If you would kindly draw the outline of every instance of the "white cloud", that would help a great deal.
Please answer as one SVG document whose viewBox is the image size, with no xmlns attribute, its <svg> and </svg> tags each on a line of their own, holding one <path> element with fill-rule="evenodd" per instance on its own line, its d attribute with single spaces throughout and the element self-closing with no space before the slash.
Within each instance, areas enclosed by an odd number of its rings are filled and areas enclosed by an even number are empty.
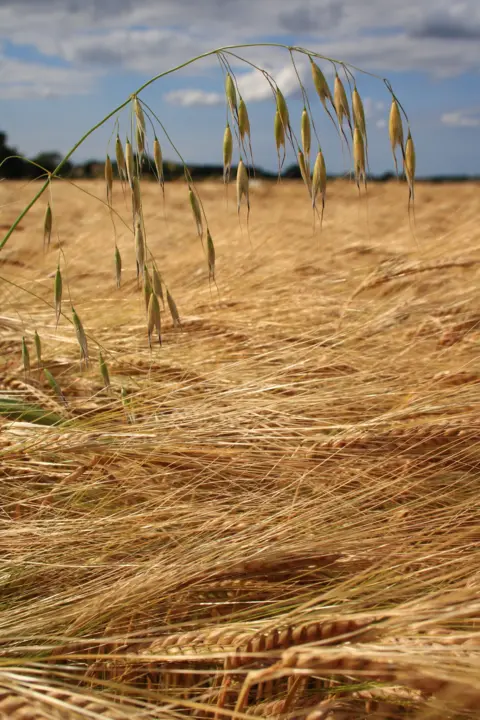
<svg viewBox="0 0 480 720">
<path fill-rule="evenodd" d="M 95 75 L 86 71 L 67 68 L 58 68 L 37 63 L 27 62 L 0 56 L 0 98 L 6 99 L 39 98 L 53 97 L 68 94 L 82 95 L 90 92 L 95 80 Z"/>
<path fill-rule="evenodd" d="M 476 110 L 459 110 L 446 113 L 441 116 L 441 123 L 450 127 L 465 127 L 469 128 L 476 127 L 480 127 L 480 111 Z"/>
<path fill-rule="evenodd" d="M 379 129 L 385 129 L 387 124 L 385 119 L 383 118 L 380 119 L 376 121 L 376 127 Z"/>
<path fill-rule="evenodd" d="M 186 88 L 169 92 L 164 95 L 164 99 L 171 104 L 186 107 L 202 105 L 205 106 L 216 105 L 221 104 L 224 98 L 220 93 L 212 92 L 207 92 L 200 90 Z"/>
</svg>

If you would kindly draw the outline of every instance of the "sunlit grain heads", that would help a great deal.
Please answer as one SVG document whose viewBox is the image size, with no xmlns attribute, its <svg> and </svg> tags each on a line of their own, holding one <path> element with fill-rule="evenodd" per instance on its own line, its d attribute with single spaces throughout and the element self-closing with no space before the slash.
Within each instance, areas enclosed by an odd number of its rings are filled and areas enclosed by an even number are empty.
<svg viewBox="0 0 480 720">
<path fill-rule="evenodd" d="M 334 105 L 339 125 L 342 126 L 344 119 L 346 119 L 352 131 L 350 110 L 347 97 L 344 86 L 341 79 L 338 74 L 336 74 L 334 84 Z"/>
<path fill-rule="evenodd" d="M 143 280 L 145 307 L 147 313 L 150 299 L 150 296 L 152 292 L 152 285 L 147 265 L 145 265 L 144 268 Z"/>
<path fill-rule="evenodd" d="M 394 97 L 392 101 L 389 118 L 389 132 L 390 142 L 397 174 L 398 174 L 398 169 L 397 160 L 395 152 L 397 146 L 401 146 L 402 156 L 404 151 L 403 146 L 404 141 L 402 120 L 398 103 Z"/>
<path fill-rule="evenodd" d="M 66 406 L 66 400 L 64 395 L 60 387 L 55 378 L 50 371 L 46 368 L 44 368 L 44 374 L 47 381 L 50 386 L 57 396 L 60 401 Z"/>
<path fill-rule="evenodd" d="M 327 182 L 327 178 L 326 167 L 323 153 L 319 150 L 315 161 L 312 179 L 312 204 L 313 208 L 316 208 L 319 193 L 322 201 L 322 210 L 323 210 L 325 202 Z"/>
<path fill-rule="evenodd" d="M 359 128 L 360 132 L 365 140 L 366 138 L 366 122 L 364 108 L 362 100 L 360 95 L 355 85 L 352 95 L 352 105 L 354 121 L 354 125 Z"/>
<path fill-rule="evenodd" d="M 308 169 L 303 152 L 299 149 L 298 156 L 298 162 L 301 174 L 303 181 L 306 186 L 309 193 L 311 196 L 311 180 L 309 168 Z"/>
<path fill-rule="evenodd" d="M 139 154 L 143 154 L 145 150 L 145 140 L 146 130 L 145 119 L 143 109 L 141 103 L 136 95 L 133 99 L 133 103 L 136 120 L 136 138 L 138 150 Z"/>
<path fill-rule="evenodd" d="M 207 255 L 208 259 L 209 279 L 215 281 L 215 249 L 212 237 L 207 226 Z"/>
<path fill-rule="evenodd" d="M 412 201 L 414 198 L 414 190 L 416 167 L 416 156 L 414 144 L 410 131 L 409 131 L 406 143 L 405 150 L 404 169 L 409 188 L 410 198 Z"/>
<path fill-rule="evenodd" d="M 53 223 L 53 219 L 51 207 L 48 202 L 45 212 L 44 219 L 44 249 L 50 246 L 52 231 Z"/>
<path fill-rule="evenodd" d="M 164 305 L 164 297 L 161 277 L 160 274 L 155 266 L 153 266 L 152 273 L 152 280 L 153 290 L 162 302 L 163 307 Z"/>
<path fill-rule="evenodd" d="M 278 109 L 275 114 L 274 125 L 274 133 L 277 155 L 279 163 L 279 171 L 281 166 L 280 155 L 280 150 L 283 146 L 285 152 L 285 128 L 280 115 Z"/>
<path fill-rule="evenodd" d="M 241 97 L 238 107 L 238 120 L 240 136 L 241 140 L 243 141 L 246 135 L 250 138 L 250 125 L 248 113 L 246 105 L 243 99 Z"/>
<path fill-rule="evenodd" d="M 230 126 L 227 122 L 224 134 L 223 143 L 223 177 L 224 183 L 228 183 L 230 180 L 231 167 L 233 151 L 233 138 Z"/>
<path fill-rule="evenodd" d="M 111 385 L 110 380 L 108 367 L 106 362 L 100 350 L 99 355 L 99 367 L 105 390 L 109 390 Z"/>
<path fill-rule="evenodd" d="M 159 344 L 161 345 L 161 322 L 160 307 L 157 295 L 153 292 L 150 293 L 147 315 L 147 325 L 149 344 L 151 348 L 153 330 L 156 330 Z"/>
<path fill-rule="evenodd" d="M 138 156 L 139 160 L 145 153 L 145 136 L 138 125 L 135 130 L 135 134 Z"/>
<path fill-rule="evenodd" d="M 190 186 L 189 191 L 189 198 L 192 211 L 196 225 L 197 233 L 201 239 L 203 235 L 203 227 L 202 214 L 200 204 L 198 198 Z"/>
<path fill-rule="evenodd" d="M 61 271 L 59 266 L 57 266 L 54 282 L 54 300 L 56 319 L 56 325 L 57 327 L 60 318 L 63 288 L 63 283 L 62 278 Z"/>
<path fill-rule="evenodd" d="M 112 205 L 113 183 L 113 169 L 111 161 L 109 156 L 107 153 L 105 164 L 105 172 L 106 192 L 107 202 L 110 207 Z"/>
<path fill-rule="evenodd" d="M 327 99 L 333 104 L 333 100 L 331 92 L 325 77 L 323 73 L 316 63 L 310 58 L 311 65 L 312 77 L 315 88 L 320 100 L 326 110 L 326 103 Z"/>
<path fill-rule="evenodd" d="M 36 352 L 37 364 L 40 367 L 42 364 L 42 351 L 41 340 L 37 330 L 35 330 L 34 339 L 35 348 Z"/>
<path fill-rule="evenodd" d="M 167 288 L 167 302 L 172 319 L 174 327 L 180 327 L 181 323 L 180 316 L 178 311 L 177 306 L 169 290 Z"/>
<path fill-rule="evenodd" d="M 135 176 L 135 169 L 133 149 L 131 144 L 127 137 L 125 148 L 125 162 L 127 177 L 129 183 L 131 188 L 133 188 L 133 179 Z"/>
<path fill-rule="evenodd" d="M 132 209 L 134 217 L 140 214 L 141 208 L 141 197 L 140 180 L 138 175 L 134 175 L 132 183 Z"/>
<path fill-rule="evenodd" d="M 243 198 L 245 197 L 246 202 L 248 211 L 250 209 L 249 194 L 249 181 L 247 169 L 241 158 L 237 168 L 236 184 L 237 198 L 237 209 L 239 214 L 240 209 Z"/>
<path fill-rule="evenodd" d="M 79 344 L 80 350 L 81 361 L 83 360 L 87 368 L 89 359 L 88 349 L 88 345 L 86 335 L 84 331 L 83 325 L 78 315 L 72 306 L 72 317 L 78 344 Z"/>
<path fill-rule="evenodd" d="M 22 337 L 22 358 L 23 366 L 25 374 L 29 374 L 30 372 L 30 359 L 29 350 L 26 342 L 25 337 Z"/>
<path fill-rule="evenodd" d="M 360 189 L 360 182 L 363 181 L 366 187 L 365 153 L 364 138 L 358 126 L 356 125 L 354 130 L 353 143 L 353 153 L 355 177 L 357 185 Z"/>
<path fill-rule="evenodd" d="M 302 113 L 301 120 L 301 137 L 303 152 L 306 162 L 309 163 L 310 152 L 311 146 L 311 132 L 310 119 L 306 108 L 304 108 Z"/>
<path fill-rule="evenodd" d="M 118 246 L 115 246 L 115 272 L 116 286 L 118 290 L 121 285 L 122 262 L 120 252 Z"/>
<path fill-rule="evenodd" d="M 135 223 L 135 249 L 137 269 L 137 281 L 139 276 L 143 275 L 145 263 L 145 240 L 141 221 L 140 217 L 137 217 Z"/>
<path fill-rule="evenodd" d="M 276 94 L 276 106 L 282 122 L 286 134 L 290 124 L 289 117 L 289 113 L 286 101 L 281 91 L 277 87 Z"/>
<path fill-rule="evenodd" d="M 230 73 L 227 73 L 225 85 L 225 91 L 228 105 L 233 116 L 237 115 L 237 96 L 235 87 L 233 79 Z"/>
<path fill-rule="evenodd" d="M 163 189 L 164 185 L 164 181 L 163 160 L 162 152 L 161 148 L 160 143 L 157 137 L 155 135 L 153 146 L 153 155 L 157 178 Z"/>
<path fill-rule="evenodd" d="M 120 177 L 126 179 L 127 175 L 125 156 L 121 140 L 117 133 L 115 147 L 116 160 L 118 172 Z"/>
</svg>

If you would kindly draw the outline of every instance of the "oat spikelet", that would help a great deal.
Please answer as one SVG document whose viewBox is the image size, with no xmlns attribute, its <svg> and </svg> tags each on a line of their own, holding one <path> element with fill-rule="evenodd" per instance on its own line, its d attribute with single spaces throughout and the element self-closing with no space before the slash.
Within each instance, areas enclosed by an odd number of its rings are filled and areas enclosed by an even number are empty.
<svg viewBox="0 0 480 720">
<path fill-rule="evenodd" d="M 52 374 L 47 368 L 44 368 L 44 373 L 48 383 L 62 403 L 62 404 L 67 405 L 66 400 L 64 395 L 54 376 Z"/>
<path fill-rule="evenodd" d="M 367 136 L 366 131 L 366 122 L 364 108 L 360 95 L 355 85 L 352 95 L 352 105 L 354 121 L 354 125 L 358 127 L 365 141 Z"/>
<path fill-rule="evenodd" d="M 301 138 L 304 157 L 307 163 L 309 164 L 310 153 L 311 145 L 311 132 L 310 121 L 308 113 L 305 107 L 302 112 L 301 121 Z"/>
<path fill-rule="evenodd" d="M 41 340 L 37 330 L 35 330 L 34 339 L 37 361 L 38 366 L 42 366 L 42 353 Z"/>
<path fill-rule="evenodd" d="M 30 357 L 28 347 L 26 342 L 25 337 L 22 337 L 22 358 L 25 375 L 30 373 Z"/>
<path fill-rule="evenodd" d="M 135 132 L 136 141 L 139 158 L 143 157 L 145 153 L 145 136 L 138 125 L 137 126 Z"/>
<path fill-rule="evenodd" d="M 223 177 L 224 183 L 228 183 L 230 180 L 231 166 L 233 151 L 233 138 L 229 123 L 227 122 L 224 134 L 223 143 Z"/>
<path fill-rule="evenodd" d="M 134 110 L 136 118 L 136 139 L 138 151 L 140 155 L 143 155 L 145 151 L 145 142 L 146 130 L 145 119 L 143 109 L 139 100 L 136 95 L 133 99 Z"/>
<path fill-rule="evenodd" d="M 107 153 L 105 164 L 105 174 L 106 190 L 107 204 L 111 207 L 112 203 L 113 185 L 113 170 L 111 161 L 109 156 Z"/>
<path fill-rule="evenodd" d="M 298 162 L 302 178 L 305 184 L 310 196 L 311 194 L 311 180 L 309 168 L 308 169 L 303 152 L 299 149 L 298 156 Z"/>
<path fill-rule="evenodd" d="M 323 154 L 320 150 L 317 155 L 314 167 L 312 181 L 312 205 L 315 210 L 316 208 L 317 197 L 320 192 L 322 202 L 321 215 L 322 221 L 325 203 L 327 180 L 326 167 Z"/>
<path fill-rule="evenodd" d="M 174 327 L 178 327 L 181 326 L 180 316 L 175 302 L 167 287 L 167 303 L 169 308 L 173 323 Z"/>
<path fill-rule="evenodd" d="M 189 191 L 189 196 L 190 202 L 196 225 L 198 235 L 201 239 L 203 236 L 203 227 L 202 214 L 200 204 L 196 195 L 190 186 Z"/>
<path fill-rule="evenodd" d="M 143 278 L 145 262 L 145 241 L 140 217 L 137 217 L 135 225 L 135 248 L 137 268 L 137 282 L 140 275 L 141 274 Z"/>
<path fill-rule="evenodd" d="M 287 132 L 290 125 L 289 117 L 289 113 L 286 101 L 281 91 L 277 87 L 276 94 L 276 101 L 277 111 L 279 112 L 280 116 L 284 129 L 285 133 Z"/>
<path fill-rule="evenodd" d="M 81 355 L 81 360 L 85 361 L 85 366 L 88 367 L 89 358 L 88 351 L 88 345 L 86 335 L 81 321 L 74 308 L 72 307 L 73 324 L 74 324 L 77 340 L 80 347 Z"/>
<path fill-rule="evenodd" d="M 132 146 L 130 142 L 127 137 L 125 148 L 125 160 L 127 177 L 131 188 L 133 188 L 133 179 L 135 176 L 135 166 L 134 159 L 133 150 Z"/>
<path fill-rule="evenodd" d="M 250 208 L 249 195 L 249 182 L 248 173 L 246 168 L 242 160 L 240 159 L 237 169 L 236 183 L 237 197 L 237 209 L 240 214 L 240 208 L 243 196 L 245 196 L 247 205 L 247 209 L 249 213 Z"/>
<path fill-rule="evenodd" d="M 160 144 L 158 139 L 155 135 L 153 146 L 153 154 L 156 171 L 157 178 L 163 190 L 164 186 L 164 182 L 163 159 L 162 152 Z"/>
<path fill-rule="evenodd" d="M 329 100 L 333 106 L 334 105 L 333 98 L 329 86 L 323 73 L 316 63 L 310 58 L 312 75 L 313 82 L 320 100 L 327 111 L 326 101 Z"/>
<path fill-rule="evenodd" d="M 213 280 L 215 283 L 215 249 L 214 244 L 209 230 L 207 226 L 207 246 L 208 260 L 209 276 L 209 280 Z"/>
<path fill-rule="evenodd" d="M 280 175 L 281 168 L 285 159 L 285 129 L 278 109 L 275 114 L 274 127 L 274 132 L 275 140 L 278 162 L 278 170 Z M 283 146 L 283 159 L 280 155 L 280 150 Z"/>
<path fill-rule="evenodd" d="M 144 289 L 145 309 L 147 313 L 150 299 L 150 296 L 152 292 L 152 285 L 147 265 L 144 265 L 144 275 L 143 277 Z"/>
<path fill-rule="evenodd" d="M 118 173 L 120 177 L 126 179 L 127 177 L 127 171 L 125 157 L 123 148 L 121 140 L 118 134 L 117 134 L 115 146 L 116 161 L 117 165 Z"/>
<path fill-rule="evenodd" d="M 354 130 L 353 143 L 354 168 L 357 186 L 360 190 L 360 183 L 362 180 L 366 188 L 365 154 L 364 139 L 359 127 L 356 125 Z"/>
<path fill-rule="evenodd" d="M 117 245 L 115 245 L 115 271 L 116 285 L 117 289 L 121 287 L 121 283 L 122 263 L 121 256 L 119 249 Z"/>
<path fill-rule="evenodd" d="M 53 222 L 52 212 L 50 204 L 48 202 L 44 217 L 44 249 L 50 246 L 52 230 Z"/>
<path fill-rule="evenodd" d="M 227 100 L 232 116 L 235 116 L 237 112 L 237 98 L 235 86 L 232 77 L 230 73 L 227 73 L 226 81 L 225 85 L 225 89 Z"/>
<path fill-rule="evenodd" d="M 404 141 L 402 121 L 398 104 L 394 97 L 392 100 L 389 119 L 389 134 L 392 152 L 393 154 L 396 172 L 398 176 L 398 169 L 397 160 L 395 152 L 397 145 L 399 145 L 403 156 L 404 151 L 403 146 Z"/>
<path fill-rule="evenodd" d="M 141 196 L 140 181 L 137 175 L 133 177 L 132 190 L 132 207 L 133 215 L 136 216 L 140 214 L 141 208 Z"/>
<path fill-rule="evenodd" d="M 334 88 L 334 104 L 339 126 L 341 127 L 344 119 L 346 119 L 350 128 L 351 132 L 353 132 L 352 130 L 350 110 L 347 97 L 344 86 L 337 72 L 335 77 Z"/>
<path fill-rule="evenodd" d="M 151 348 L 151 341 L 153 330 L 156 329 L 158 337 L 158 341 L 160 345 L 162 344 L 161 339 L 161 322 L 160 307 L 157 295 L 153 291 L 150 295 L 147 313 L 147 325 L 149 344 Z"/>
<path fill-rule="evenodd" d="M 405 150 L 404 169 L 409 188 L 409 202 L 414 202 L 414 190 L 416 166 L 416 156 L 414 144 L 410 131 L 409 131 L 406 143 Z"/>
<path fill-rule="evenodd" d="M 164 297 L 161 278 L 160 274 L 155 266 L 153 266 L 152 275 L 153 290 L 157 296 L 161 299 L 164 308 Z"/>
<path fill-rule="evenodd" d="M 238 120 L 240 136 L 242 142 L 247 134 L 250 139 L 250 125 L 249 118 L 246 105 L 243 99 L 241 97 L 238 108 Z"/>
<path fill-rule="evenodd" d="M 63 286 L 62 277 L 60 269 L 60 266 L 57 266 L 54 283 L 54 299 L 56 318 L 56 326 L 57 328 L 60 317 L 61 311 L 62 296 Z"/>
<path fill-rule="evenodd" d="M 100 350 L 99 355 L 99 363 L 100 371 L 104 385 L 105 389 L 110 390 L 110 380 L 108 368 L 107 364 Z"/>
</svg>

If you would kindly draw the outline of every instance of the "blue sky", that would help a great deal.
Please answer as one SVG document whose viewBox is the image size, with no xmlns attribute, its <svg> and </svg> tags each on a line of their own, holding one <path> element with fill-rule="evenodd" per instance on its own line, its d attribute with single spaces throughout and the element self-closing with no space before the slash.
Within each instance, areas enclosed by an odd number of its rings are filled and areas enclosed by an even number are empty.
<svg viewBox="0 0 480 720">
<path fill-rule="evenodd" d="M 29 157 L 42 150 L 66 151 L 92 126 L 150 77 L 202 53 L 228 44 L 274 42 L 302 46 L 324 55 L 350 62 L 369 72 L 388 77 L 408 114 L 417 149 L 419 175 L 437 173 L 480 174 L 480 0 L 189 0 L 0 0 L 0 129 L 7 132 L 10 144 Z M 158 81 L 142 95 L 159 117 L 187 162 L 221 163 L 221 148 L 225 118 L 222 72 L 216 59 L 210 58 Z M 252 143 L 256 164 L 274 170 L 277 161 L 273 137 L 274 106 L 267 82 L 249 66 L 233 57 L 229 58 L 248 105 L 252 128 Z M 390 98 L 382 82 L 356 72 L 357 84 L 367 110 L 371 170 L 381 172 L 393 169 L 386 128 Z M 238 53 L 271 72 L 287 98 L 293 127 L 298 126 L 303 104 L 288 52 L 277 48 L 253 48 Z M 329 169 L 334 173 L 348 170 L 348 162 L 316 96 L 311 92 L 312 108 Z M 114 127 L 113 120 L 86 141 L 74 159 L 103 158 Z M 308 91 L 312 91 L 308 62 L 298 55 L 298 69 Z M 119 117 L 122 136 L 129 131 L 129 118 L 125 112 Z M 174 153 L 159 130 L 165 157 L 174 159 Z M 331 65 L 323 61 L 321 68 L 329 73 Z"/>
</svg>

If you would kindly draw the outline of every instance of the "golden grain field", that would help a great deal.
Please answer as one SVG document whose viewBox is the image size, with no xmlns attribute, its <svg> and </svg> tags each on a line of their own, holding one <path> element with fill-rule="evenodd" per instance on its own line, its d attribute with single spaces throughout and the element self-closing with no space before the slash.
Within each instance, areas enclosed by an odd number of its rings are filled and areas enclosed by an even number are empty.
<svg viewBox="0 0 480 720">
<path fill-rule="evenodd" d="M 228 201 L 221 183 L 199 185 L 216 251 L 216 285 L 209 285 L 206 256 L 196 231 L 184 183 L 166 185 L 165 205 L 158 185 L 145 184 L 142 201 L 149 247 L 180 312 L 182 328 L 174 328 L 167 308 L 162 314 L 162 346 L 148 346 L 144 298 L 137 286 L 130 209 L 119 183 L 115 183 L 113 218 L 104 204 L 104 183 L 86 182 L 54 182 L 52 191 L 53 231 L 49 252 L 43 251 L 44 200 L 35 206 L 0 253 L 0 398 L 60 420 L 52 426 L 5 410 L 0 420 L 1 517 L 0 522 L 0 718 L 48 720 L 52 718 L 308 718 L 312 720 L 480 717 L 480 198 L 478 184 L 418 185 L 414 234 L 409 224 L 405 183 L 371 184 L 366 199 L 346 180 L 330 183 L 323 229 L 314 233 L 306 188 L 297 182 L 261 183 L 252 188 L 249 227 L 243 207 L 239 224 L 233 188 Z M 0 183 L 1 224 L 4 232 L 33 193 L 33 186 Z M 90 367 L 81 369 L 69 303 L 73 303 L 88 336 Z M 56 329 L 52 285 L 59 257 L 64 278 L 63 315 Z M 43 365 L 52 373 L 66 401 L 53 392 L 35 358 L 34 331 L 41 337 Z M 122 287 L 115 289 L 114 236 L 123 258 Z M 112 387 L 106 391 L 98 365 L 99 347 L 107 363 Z M 30 353 L 30 373 L 24 372 L 20 347 L 24 336 Z"/>
</svg>

